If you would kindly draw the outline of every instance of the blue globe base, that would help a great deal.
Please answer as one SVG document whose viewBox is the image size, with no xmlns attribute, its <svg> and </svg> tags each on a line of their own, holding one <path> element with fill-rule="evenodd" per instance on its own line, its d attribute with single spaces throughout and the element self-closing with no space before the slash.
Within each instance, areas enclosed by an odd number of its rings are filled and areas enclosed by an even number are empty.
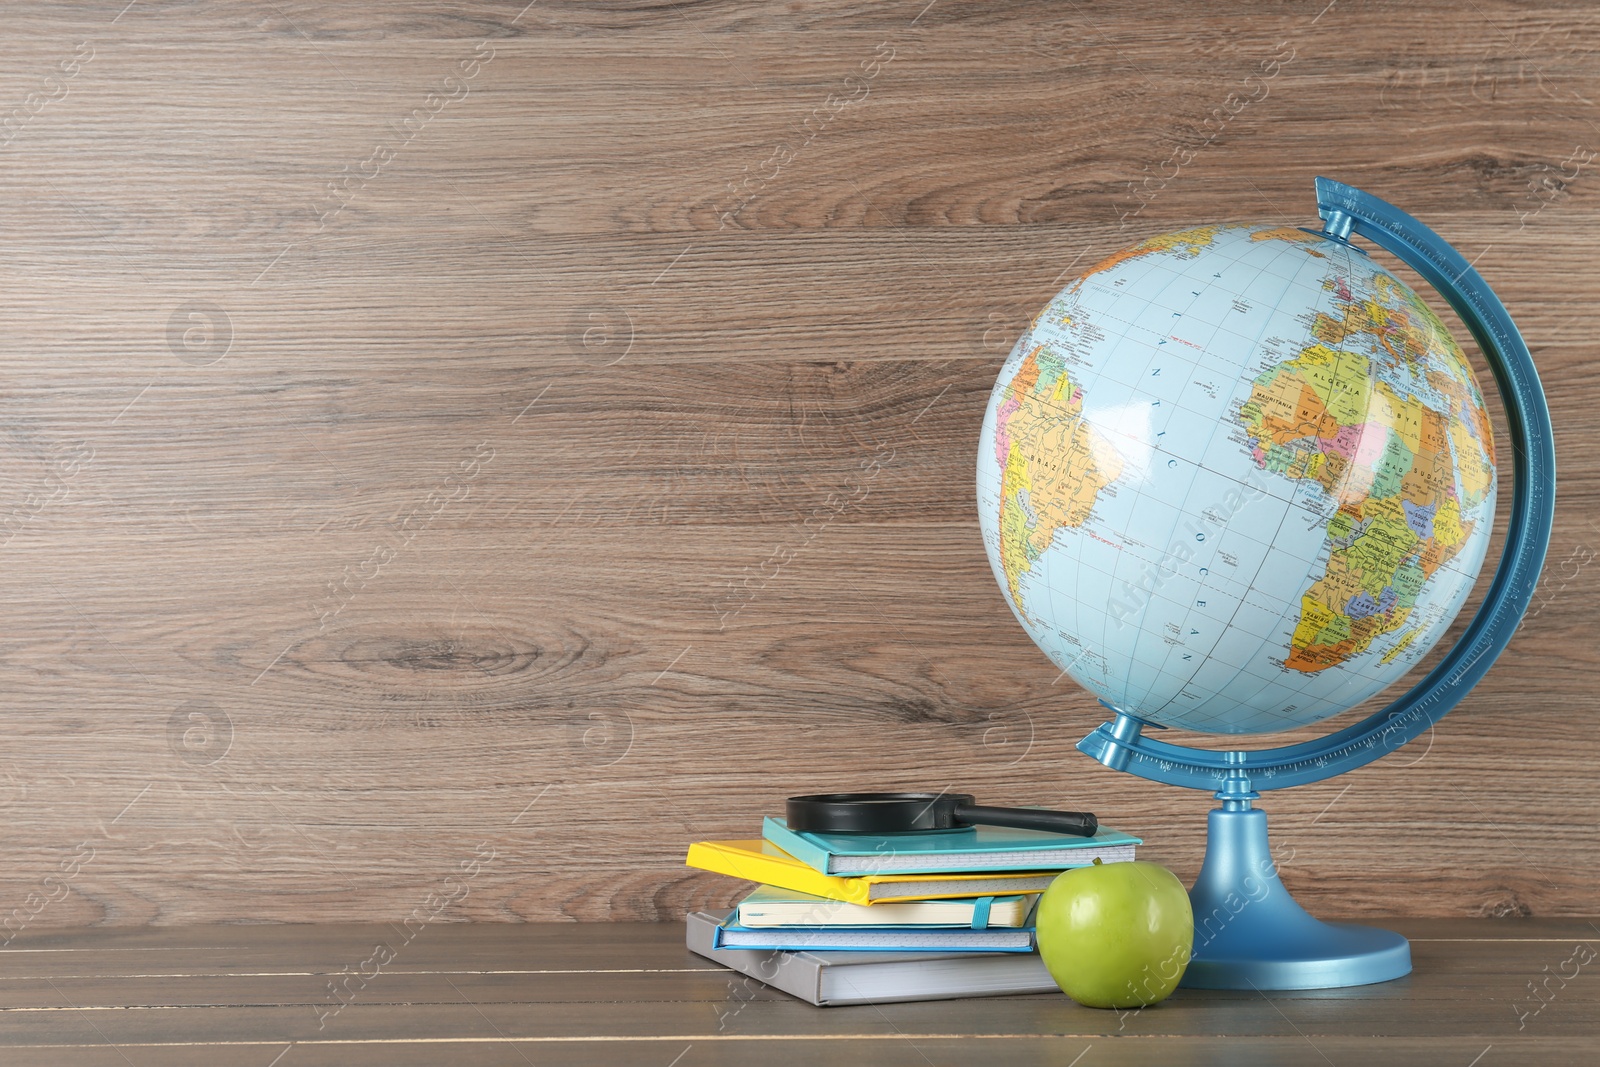
<svg viewBox="0 0 1600 1067">
<path fill-rule="evenodd" d="M 1278 878 L 1268 842 L 1266 812 L 1250 808 L 1249 800 L 1230 798 L 1208 815 L 1208 849 L 1199 877 L 1189 893 L 1195 921 L 1194 953 L 1179 985 L 1189 988 L 1279 990 L 1341 987 L 1376 983 L 1402 977 L 1412 970 L 1408 940 L 1394 932 L 1365 926 L 1321 923 L 1298 905 Z"/>
</svg>

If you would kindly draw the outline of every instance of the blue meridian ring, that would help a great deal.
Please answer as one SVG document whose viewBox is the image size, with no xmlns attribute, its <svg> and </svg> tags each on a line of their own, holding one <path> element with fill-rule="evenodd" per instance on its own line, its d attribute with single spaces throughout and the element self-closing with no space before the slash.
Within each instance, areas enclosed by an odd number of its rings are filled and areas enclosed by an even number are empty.
<svg viewBox="0 0 1600 1067">
<path fill-rule="evenodd" d="M 1119 718 L 1096 728 L 1076 746 L 1108 766 L 1166 784 L 1216 791 L 1230 774 L 1248 780 L 1247 788 L 1262 791 L 1316 782 L 1364 766 L 1428 730 L 1470 691 L 1512 639 L 1535 591 L 1552 533 L 1555 499 L 1554 435 L 1547 402 L 1528 348 L 1501 301 L 1466 259 L 1424 224 L 1380 198 L 1320 176 L 1315 181 L 1323 237 L 1347 243 L 1349 235 L 1361 235 L 1397 257 L 1428 281 L 1458 314 L 1486 356 L 1507 411 L 1513 457 L 1514 488 L 1505 546 L 1495 575 L 1479 611 L 1459 641 L 1422 680 L 1386 708 L 1349 727 L 1308 743 L 1261 750 L 1225 752 L 1189 748 L 1142 737 L 1142 721 L 1113 707 Z"/>
</svg>

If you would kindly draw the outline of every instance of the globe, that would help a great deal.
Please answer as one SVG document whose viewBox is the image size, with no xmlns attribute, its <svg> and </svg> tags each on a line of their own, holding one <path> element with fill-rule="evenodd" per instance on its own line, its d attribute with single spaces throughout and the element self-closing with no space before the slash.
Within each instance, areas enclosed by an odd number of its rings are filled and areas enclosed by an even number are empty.
<svg viewBox="0 0 1600 1067">
<path fill-rule="evenodd" d="M 1217 734 L 1248 734 L 1307 725 L 1346 710 L 1392 684 L 1427 654 L 1458 613 L 1478 576 L 1493 526 L 1497 485 L 1491 422 L 1471 366 L 1444 325 L 1410 286 L 1350 245 L 1284 226 L 1212 225 L 1151 238 L 1111 255 L 1065 287 L 1038 315 L 1001 370 L 987 408 L 978 457 L 978 508 L 989 559 L 1009 605 L 1035 642 L 1064 672 L 1109 704 L 1157 724 Z"/>
<path fill-rule="evenodd" d="M 1536 589 L 1554 521 L 1555 461 L 1550 415 L 1531 355 L 1502 303 L 1468 261 L 1419 220 L 1363 191 L 1318 177 L 1319 231 L 1280 225 L 1205 225 L 1152 237 L 1108 256 L 1064 288 L 1034 319 L 999 371 L 980 434 L 976 481 L 981 532 L 1000 591 L 1035 644 L 1114 713 L 1076 746 L 1108 767 L 1162 783 L 1214 791 L 1205 860 L 1189 894 L 1195 918 L 1193 949 L 1181 985 L 1258 991 L 1356 985 L 1398 978 L 1412 969 L 1408 941 L 1390 930 L 1317 921 L 1295 902 L 1278 877 L 1260 793 L 1318 782 L 1358 768 L 1417 737 L 1462 700 L 1512 639 Z M 1503 462 L 1512 489 L 1500 559 L 1478 609 L 1457 640 L 1391 705 L 1321 737 L 1279 747 L 1217 750 L 1156 740 L 1143 731 L 1168 728 L 1235 737 L 1309 726 L 1359 705 L 1419 667 L 1456 618 L 1479 576 L 1496 519 L 1502 473 L 1483 395 L 1462 351 L 1425 300 L 1352 241 L 1370 240 L 1419 273 L 1456 311 L 1491 365 L 1511 438 Z"/>
</svg>

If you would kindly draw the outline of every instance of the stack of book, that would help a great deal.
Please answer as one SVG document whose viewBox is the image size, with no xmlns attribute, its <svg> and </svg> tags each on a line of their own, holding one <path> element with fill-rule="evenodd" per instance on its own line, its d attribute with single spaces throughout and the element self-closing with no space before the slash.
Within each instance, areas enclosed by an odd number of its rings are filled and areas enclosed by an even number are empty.
<svg viewBox="0 0 1600 1067">
<path fill-rule="evenodd" d="M 1039 894 L 1064 870 L 1093 863 L 1131 861 L 1140 839 L 1103 827 L 1091 838 L 982 825 L 960 830 L 898 834 L 817 833 L 792 831 L 781 818 L 764 819 L 762 841 L 700 841 L 689 847 L 687 865 L 762 883 L 725 916 L 696 912 L 688 917 L 687 947 L 699 954 L 818 1005 L 915 1000 L 1053 990 L 1057 988 L 1036 953 L 1032 913 Z"/>
</svg>

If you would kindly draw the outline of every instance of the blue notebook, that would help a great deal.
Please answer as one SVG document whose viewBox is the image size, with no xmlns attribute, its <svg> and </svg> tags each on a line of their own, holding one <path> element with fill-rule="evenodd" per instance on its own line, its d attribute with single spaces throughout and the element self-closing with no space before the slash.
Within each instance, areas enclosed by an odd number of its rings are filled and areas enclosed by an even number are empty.
<svg viewBox="0 0 1600 1067">
<path fill-rule="evenodd" d="M 737 925 L 736 911 L 714 929 L 712 943 L 714 949 L 755 949 L 795 951 L 988 952 L 1032 952 L 1034 945 L 1035 927 L 980 929 L 934 929 L 900 926 L 869 927 L 853 926 L 840 927 L 830 926 L 748 928 Z"/>
<path fill-rule="evenodd" d="M 1091 864 L 1097 859 L 1105 863 L 1131 861 L 1141 839 L 1103 827 L 1091 838 L 1032 830 L 979 826 L 948 831 L 928 831 L 900 834 L 819 833 L 790 831 L 782 818 L 767 817 L 762 824 L 764 839 L 821 873 L 833 875 L 923 874 L 1013 870 L 1062 870 Z"/>
<path fill-rule="evenodd" d="M 857 904 L 761 884 L 736 906 L 729 922 L 745 928 L 794 927 L 904 927 L 992 929 L 1026 927 L 1038 895 L 981 896 L 867 904 Z"/>
</svg>

